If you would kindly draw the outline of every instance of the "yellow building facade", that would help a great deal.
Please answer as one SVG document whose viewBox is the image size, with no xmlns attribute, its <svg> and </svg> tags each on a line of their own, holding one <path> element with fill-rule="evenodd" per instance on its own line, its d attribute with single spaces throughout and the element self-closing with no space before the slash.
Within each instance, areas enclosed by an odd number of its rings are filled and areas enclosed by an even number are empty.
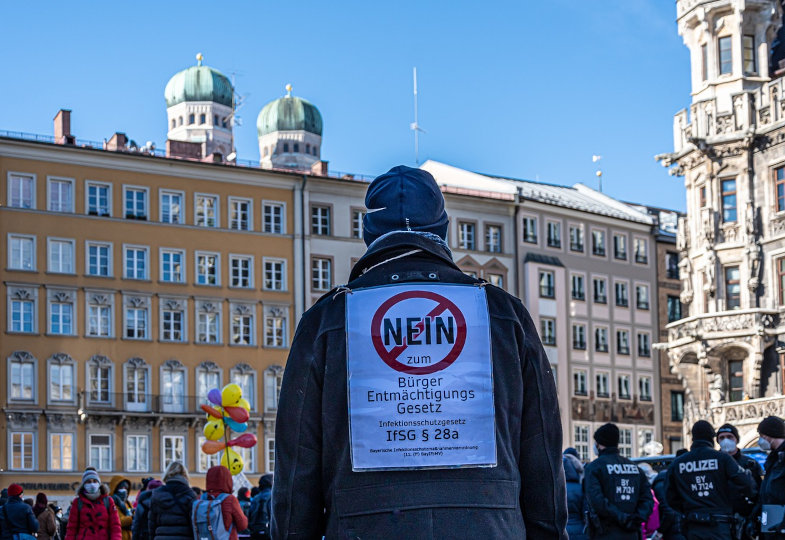
<svg viewBox="0 0 785 540">
<path fill-rule="evenodd" d="M 0 240 L 4 262 L 0 267 L 7 308 L 0 311 L 0 353 L 6 361 L 5 382 L 0 385 L 1 427 L 8 442 L 0 447 L 0 467 L 4 485 L 17 481 L 29 492 L 44 491 L 51 495 L 70 496 L 85 467 L 93 466 L 105 477 L 123 473 L 137 485 L 144 476 L 159 476 L 170 460 L 182 460 L 192 473 L 194 485 L 202 485 L 205 471 L 219 458 L 200 453 L 205 415 L 199 409 L 209 389 L 233 382 L 240 384 L 252 407 L 248 431 L 258 436 L 258 447 L 244 452 L 247 477 L 271 471 L 274 465 L 274 429 L 278 389 L 297 315 L 295 289 L 297 188 L 302 176 L 257 169 L 0 137 Z"/>
</svg>

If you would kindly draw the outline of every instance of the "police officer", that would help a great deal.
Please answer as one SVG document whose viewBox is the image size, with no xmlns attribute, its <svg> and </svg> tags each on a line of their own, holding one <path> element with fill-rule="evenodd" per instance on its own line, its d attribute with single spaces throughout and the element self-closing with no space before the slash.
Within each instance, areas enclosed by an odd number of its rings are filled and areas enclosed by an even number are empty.
<svg viewBox="0 0 785 540">
<path fill-rule="evenodd" d="M 779 506 L 781 510 L 785 510 L 785 487 L 785 423 L 781 418 L 770 416 L 760 422 L 758 427 L 759 439 L 759 445 L 762 450 L 770 452 L 765 462 L 765 475 L 760 488 L 758 506 L 761 511 L 768 511 L 767 506 Z M 781 540 L 785 539 L 785 533 L 781 532 L 762 533 L 762 538 Z M 779 527 L 779 531 L 785 530 L 785 522 Z M 776 515 L 785 515 L 784 511 Z"/>
<path fill-rule="evenodd" d="M 737 428 L 731 424 L 726 423 L 717 430 L 717 440 L 721 450 L 735 459 L 738 464 L 750 474 L 755 483 L 755 496 L 761 483 L 763 475 L 763 470 L 758 461 L 744 454 L 737 446 L 740 439 Z M 738 510 L 736 517 L 736 538 L 741 538 L 745 540 L 749 540 L 753 537 L 747 532 L 749 528 L 747 524 L 755 506 L 755 498 L 740 497 L 734 503 Z"/>
<path fill-rule="evenodd" d="M 652 512 L 654 505 L 650 484 L 643 472 L 629 460 L 619 454 L 618 446 L 620 435 L 618 427 L 614 424 L 608 423 L 598 428 L 594 434 L 596 459 L 585 467 L 584 490 L 586 494 L 589 518 L 589 529 L 591 538 L 599 538 L 613 540 L 638 540 L 641 536 L 642 523 L 646 521 Z"/>
<path fill-rule="evenodd" d="M 749 474 L 728 454 L 714 450 L 715 431 L 706 420 L 699 420 L 692 427 L 693 443 L 689 452 L 674 460 L 668 471 L 667 499 L 671 507 L 682 514 L 682 532 L 688 540 L 732 540 L 735 534 L 734 523 L 734 502 L 737 494 L 751 498 L 754 492 L 754 483 Z"/>
</svg>

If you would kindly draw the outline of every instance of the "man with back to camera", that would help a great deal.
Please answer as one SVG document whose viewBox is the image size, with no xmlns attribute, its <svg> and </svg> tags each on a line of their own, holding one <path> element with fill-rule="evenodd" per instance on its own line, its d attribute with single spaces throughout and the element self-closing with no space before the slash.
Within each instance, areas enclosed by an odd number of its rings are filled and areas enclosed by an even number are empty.
<svg viewBox="0 0 785 540">
<path fill-rule="evenodd" d="M 349 283 L 326 294 L 304 315 L 298 327 L 284 373 L 276 427 L 276 465 L 273 492 L 273 538 L 492 538 L 566 539 L 566 495 L 561 458 L 562 432 L 553 374 L 532 320 L 520 301 L 503 290 L 464 274 L 455 264 L 446 242 L 448 223 L 441 191 L 428 171 L 399 166 L 375 179 L 367 189 L 363 236 L 369 248 L 350 273 Z"/>
<path fill-rule="evenodd" d="M 767 540 L 785 540 L 785 517 L 778 524 L 773 521 L 772 516 L 785 516 L 785 422 L 781 418 L 770 416 L 761 421 L 757 429 L 759 434 L 758 444 L 761 449 L 769 453 L 764 465 L 765 475 L 759 491 L 758 505 L 755 514 L 761 517 L 760 525 L 763 531 L 774 529 L 770 532 L 762 532 L 761 538 Z"/>
<path fill-rule="evenodd" d="M 642 525 L 649 517 L 655 505 L 649 482 L 643 472 L 628 459 L 620 455 L 618 447 L 620 436 L 619 428 L 614 423 L 608 423 L 598 428 L 594 434 L 595 448 L 598 457 L 586 466 L 584 472 L 584 491 L 586 495 L 590 537 L 594 539 L 623 540 L 637 540 L 641 539 Z"/>
<path fill-rule="evenodd" d="M 714 449 L 715 432 L 711 424 L 704 420 L 698 420 L 692 428 L 693 443 L 689 452 L 674 460 L 669 467 L 667 493 L 668 504 L 682 515 L 682 532 L 688 540 L 732 540 L 734 536 L 734 502 L 738 506 L 741 497 L 754 498 L 755 485 L 750 475 L 728 454 Z"/>
</svg>

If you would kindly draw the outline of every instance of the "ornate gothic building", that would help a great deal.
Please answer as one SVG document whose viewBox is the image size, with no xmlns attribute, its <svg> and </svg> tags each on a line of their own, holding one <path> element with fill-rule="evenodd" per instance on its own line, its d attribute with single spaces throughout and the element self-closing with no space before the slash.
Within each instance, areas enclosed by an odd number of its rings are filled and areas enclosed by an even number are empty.
<svg viewBox="0 0 785 540">
<path fill-rule="evenodd" d="M 785 63 L 780 44 L 783 13 L 782 0 L 678 0 L 677 5 L 678 30 L 691 54 L 692 104 L 674 116 L 674 153 L 657 156 L 673 175 L 685 178 L 688 216 L 680 219 L 678 241 L 684 318 L 668 325 L 667 351 L 672 369 L 685 384 L 685 426 L 702 417 L 718 425 L 727 421 L 739 426 L 743 445 L 756 441 L 755 428 L 760 418 L 769 414 L 785 415 L 782 362 L 777 336 L 785 331 L 785 133 Z"/>
</svg>

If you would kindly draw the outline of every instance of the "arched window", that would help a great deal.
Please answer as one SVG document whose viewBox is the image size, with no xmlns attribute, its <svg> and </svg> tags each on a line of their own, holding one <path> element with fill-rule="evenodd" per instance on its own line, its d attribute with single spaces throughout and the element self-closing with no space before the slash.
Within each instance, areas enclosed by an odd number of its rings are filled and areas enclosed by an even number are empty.
<svg viewBox="0 0 785 540">
<path fill-rule="evenodd" d="M 310 154 L 311 153 L 310 144 L 306 143 L 306 148 L 305 152 L 306 154 Z"/>
<path fill-rule="evenodd" d="M 215 126 L 219 126 L 219 116 L 216 114 L 215 113 L 213 123 Z"/>
<path fill-rule="evenodd" d="M 171 127 L 173 130 L 176 126 L 176 120 L 173 118 L 171 121 Z"/>
<path fill-rule="evenodd" d="M 199 119 L 199 123 L 201 124 L 205 124 L 206 122 L 206 115 L 203 113 L 201 113 Z"/>
<path fill-rule="evenodd" d="M 295 153 L 299 153 L 299 143 L 293 143 L 293 152 Z"/>
<path fill-rule="evenodd" d="M 289 147 L 288 143 L 284 143 L 283 146 L 283 151 L 284 153 L 288 153 L 289 151 Z"/>
<path fill-rule="evenodd" d="M 195 123 L 195 116 L 192 112 L 188 117 L 188 124 L 191 125 Z"/>
<path fill-rule="evenodd" d="M 181 126 L 183 125 L 183 118 L 181 115 L 178 119 L 178 125 Z"/>
</svg>

